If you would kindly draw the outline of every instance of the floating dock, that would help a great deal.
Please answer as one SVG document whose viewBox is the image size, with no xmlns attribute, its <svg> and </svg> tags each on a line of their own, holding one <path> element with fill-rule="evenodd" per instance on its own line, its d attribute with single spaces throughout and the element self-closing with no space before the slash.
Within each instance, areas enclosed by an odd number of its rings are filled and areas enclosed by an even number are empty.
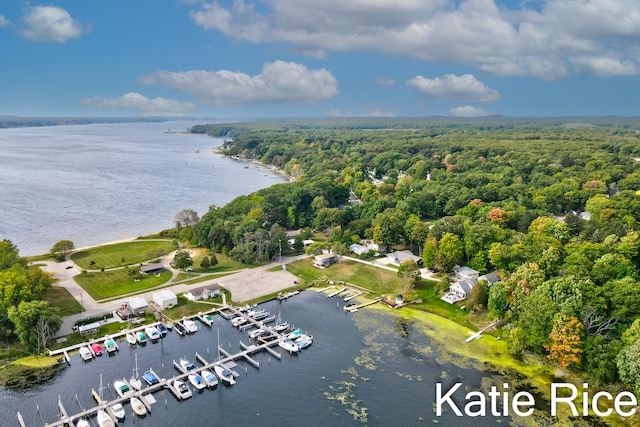
<svg viewBox="0 0 640 427">
<path fill-rule="evenodd" d="M 352 312 L 364 307 L 374 304 L 379 302 L 379 300 L 372 300 L 374 301 L 369 301 L 365 303 L 354 306 L 347 308 L 348 313 L 349 312 Z"/>
<path fill-rule="evenodd" d="M 319 293 L 326 291 L 330 289 L 333 289 L 337 286 L 333 285 L 329 285 L 331 286 L 328 286 L 324 288 L 317 290 L 318 294 Z"/>
<path fill-rule="evenodd" d="M 343 292 L 347 290 L 348 288 L 346 287 L 344 287 L 326 296 L 329 298 L 331 298 L 338 295 Z"/>
<path fill-rule="evenodd" d="M 347 302 L 363 294 L 365 292 L 361 291 L 355 294 L 344 298 L 344 301 Z"/>
</svg>

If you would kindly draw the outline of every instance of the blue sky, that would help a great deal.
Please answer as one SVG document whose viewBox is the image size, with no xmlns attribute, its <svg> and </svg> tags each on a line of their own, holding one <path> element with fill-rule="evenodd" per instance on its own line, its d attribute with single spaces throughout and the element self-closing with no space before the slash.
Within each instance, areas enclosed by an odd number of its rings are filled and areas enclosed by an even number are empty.
<svg viewBox="0 0 640 427">
<path fill-rule="evenodd" d="M 387 116 L 478 116 L 494 114 L 509 116 L 637 116 L 640 98 L 640 2 L 636 0 L 534 0 L 512 1 L 484 0 L 114 0 L 52 0 L 48 2 L 15 0 L 0 3 L 0 115 L 39 116 L 181 116 L 229 119 L 284 117 Z"/>
</svg>

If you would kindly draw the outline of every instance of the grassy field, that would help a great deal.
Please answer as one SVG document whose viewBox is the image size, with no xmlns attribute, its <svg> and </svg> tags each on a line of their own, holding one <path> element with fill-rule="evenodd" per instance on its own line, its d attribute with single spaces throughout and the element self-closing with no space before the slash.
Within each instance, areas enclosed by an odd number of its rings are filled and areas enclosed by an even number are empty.
<svg viewBox="0 0 640 427">
<path fill-rule="evenodd" d="M 363 263 L 345 260 L 340 264 L 334 264 L 327 268 L 321 269 L 313 266 L 312 258 L 307 258 L 299 261 L 287 264 L 287 270 L 293 274 L 308 282 L 315 280 L 328 280 L 343 281 L 367 288 L 380 295 L 385 294 L 394 293 L 397 277 L 395 272 L 378 268 Z"/>
<path fill-rule="evenodd" d="M 170 271 L 165 271 L 157 275 L 147 275 L 136 281 L 128 275 L 128 271 L 123 269 L 101 272 L 89 272 L 85 274 L 76 275 L 73 279 L 95 299 L 98 300 L 141 291 L 157 286 L 166 282 L 171 278 L 172 274 Z"/>
<path fill-rule="evenodd" d="M 47 292 L 45 299 L 51 306 L 60 308 L 60 316 L 68 316 L 82 312 L 82 307 L 80 304 L 65 288 L 57 286 L 52 286 Z"/>
<path fill-rule="evenodd" d="M 249 266 L 236 261 L 221 253 L 215 253 L 218 263 L 216 266 L 206 269 L 199 268 L 204 256 L 210 257 L 211 253 L 204 249 L 188 249 L 196 254 L 192 257 L 194 261 L 192 271 L 196 273 L 202 273 L 225 272 L 240 270 L 248 267 Z"/>
<path fill-rule="evenodd" d="M 206 302 L 191 301 L 184 297 L 178 295 L 178 305 L 174 306 L 174 307 L 163 310 L 164 315 L 173 320 L 179 320 L 183 317 L 211 310 L 213 307 L 210 303 L 222 303 L 222 297 L 217 297 L 205 300 Z M 227 299 L 229 302 L 229 294 L 227 291 L 223 290 L 227 295 Z"/>
<path fill-rule="evenodd" d="M 173 241 L 168 240 L 162 241 L 139 240 L 135 241 L 102 246 L 80 251 L 71 255 L 71 259 L 83 269 L 88 270 L 100 270 L 102 267 L 106 269 L 137 264 L 162 256 L 176 249 Z"/>
</svg>

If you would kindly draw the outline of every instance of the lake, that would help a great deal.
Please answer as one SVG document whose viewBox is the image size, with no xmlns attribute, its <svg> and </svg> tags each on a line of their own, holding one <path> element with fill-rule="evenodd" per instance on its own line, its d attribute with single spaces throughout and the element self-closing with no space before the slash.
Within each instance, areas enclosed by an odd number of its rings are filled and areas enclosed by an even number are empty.
<svg viewBox="0 0 640 427">
<path fill-rule="evenodd" d="M 284 177 L 260 165 L 236 160 L 212 153 L 214 149 L 222 144 L 222 139 L 200 135 L 179 133 L 200 122 L 177 121 L 156 123 L 123 123 L 0 129 L 0 180 L 2 187 L 0 194 L 0 239 L 8 239 L 17 245 L 22 256 L 47 253 L 58 240 L 71 240 L 79 247 L 150 234 L 175 226 L 174 216 L 182 209 L 194 209 L 201 217 L 211 205 L 222 206 L 240 195 L 248 194 L 276 183 L 287 182 Z"/>
</svg>

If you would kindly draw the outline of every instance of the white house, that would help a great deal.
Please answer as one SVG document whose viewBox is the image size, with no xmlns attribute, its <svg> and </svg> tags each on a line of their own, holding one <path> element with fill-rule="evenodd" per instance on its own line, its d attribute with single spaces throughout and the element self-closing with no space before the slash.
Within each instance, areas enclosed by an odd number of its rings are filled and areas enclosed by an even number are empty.
<svg viewBox="0 0 640 427">
<path fill-rule="evenodd" d="M 177 305 L 177 299 L 176 294 L 167 289 L 153 293 L 153 300 L 158 307 L 163 310 L 173 306 Z"/>
<path fill-rule="evenodd" d="M 467 279 L 472 280 L 475 282 L 478 278 L 480 274 L 479 271 L 466 266 L 456 266 L 454 269 L 454 276 L 459 280 L 463 280 Z"/>
<path fill-rule="evenodd" d="M 458 281 L 451 285 L 448 291 L 453 294 L 461 300 L 469 297 L 476 282 L 475 280 L 467 279 L 462 280 Z"/>
<path fill-rule="evenodd" d="M 218 284 L 213 283 L 209 285 L 191 289 L 184 293 L 184 296 L 188 299 L 192 301 L 197 301 L 212 298 L 218 295 L 221 295 L 222 292 Z"/>
<path fill-rule="evenodd" d="M 126 302 L 128 307 L 131 311 L 134 316 L 142 315 L 149 309 L 147 301 L 141 297 L 135 297 L 130 299 Z"/>
<path fill-rule="evenodd" d="M 391 263 L 391 264 L 399 266 L 403 262 L 409 260 L 414 260 L 418 266 L 422 266 L 422 258 L 413 254 L 410 250 L 404 250 L 402 251 L 397 251 L 387 254 L 387 262 Z"/>
<path fill-rule="evenodd" d="M 360 244 L 355 243 L 349 246 L 350 251 L 357 255 L 361 255 L 365 254 L 370 251 L 367 247 Z"/>
</svg>

